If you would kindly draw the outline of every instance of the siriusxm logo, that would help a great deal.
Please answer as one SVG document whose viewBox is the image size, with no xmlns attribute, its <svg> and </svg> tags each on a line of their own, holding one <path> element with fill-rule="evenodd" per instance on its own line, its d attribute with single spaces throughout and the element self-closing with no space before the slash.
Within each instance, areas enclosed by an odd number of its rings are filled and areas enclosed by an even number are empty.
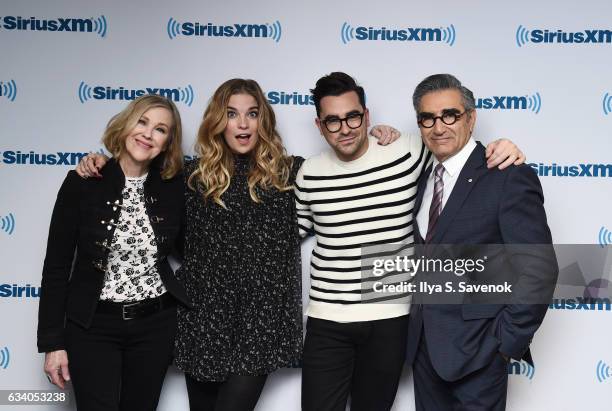
<svg viewBox="0 0 612 411">
<path fill-rule="evenodd" d="M 584 163 L 572 165 L 558 165 L 555 163 L 549 164 L 537 163 L 530 163 L 529 166 L 533 168 L 536 173 L 541 177 L 608 177 L 608 178 L 612 177 L 612 164 L 586 164 Z"/>
<path fill-rule="evenodd" d="M 77 165 L 81 158 L 89 154 L 85 152 L 67 152 L 45 153 L 38 153 L 31 151 L 24 153 L 20 151 L 5 151 L 0 153 L 1 155 L 1 163 L 9 165 L 48 165 L 69 166 L 73 166 Z"/>
<path fill-rule="evenodd" d="M 456 32 L 453 24 L 446 27 L 433 28 L 421 27 L 408 27 L 394 28 L 380 27 L 380 28 L 360 26 L 354 27 L 345 21 L 341 27 L 340 31 L 342 44 L 347 44 L 353 40 L 366 41 L 389 41 L 412 42 L 439 42 L 448 44 L 450 46 L 454 45 L 456 38 Z"/>
<path fill-rule="evenodd" d="M 8 349 L 9 348 L 5 346 L 4 348 L 0 349 L 0 368 L 4 369 L 8 368 L 10 361 L 10 353 Z"/>
<path fill-rule="evenodd" d="M 612 95 L 610 95 L 607 91 L 604 95 L 603 100 L 603 111 L 606 116 L 612 112 Z"/>
<path fill-rule="evenodd" d="M 611 367 L 604 362 L 605 361 L 600 360 L 597 364 L 596 369 L 596 377 L 599 382 L 602 383 L 607 380 L 607 379 L 612 377 L 612 367 Z"/>
<path fill-rule="evenodd" d="M 476 109 L 497 110 L 529 110 L 537 114 L 540 112 L 542 102 L 541 97 L 539 92 L 534 93 L 536 94 L 521 96 L 494 96 L 476 99 Z"/>
<path fill-rule="evenodd" d="M 41 287 L 35 287 L 27 283 L 25 286 L 20 286 L 16 284 L 0 284 L 0 297 L 7 298 L 40 298 L 40 293 Z"/>
<path fill-rule="evenodd" d="M 11 213 L 7 214 L 9 215 L 4 216 L 0 216 L 0 231 L 2 231 L 9 235 L 12 235 L 14 231 L 15 227 L 15 223 L 16 223 L 14 215 Z"/>
<path fill-rule="evenodd" d="M 87 101 L 92 99 L 97 100 L 133 100 L 140 96 L 147 94 L 154 94 L 162 96 L 177 102 L 181 102 L 190 107 L 194 100 L 194 93 L 193 88 L 190 84 L 185 87 L 169 88 L 154 88 L 150 87 L 139 89 L 130 89 L 122 86 L 118 87 L 104 86 L 91 86 L 82 81 L 78 86 L 77 93 L 80 102 L 84 104 Z"/>
<path fill-rule="evenodd" d="M 0 28 L 7 30 L 34 31 L 65 32 L 80 32 L 95 33 L 104 38 L 106 35 L 108 25 L 105 15 L 95 18 L 68 18 L 46 19 L 41 19 L 34 17 L 25 18 L 20 16 L 8 16 L 0 17 Z"/>
<path fill-rule="evenodd" d="M 535 374 L 535 368 L 530 364 L 524 361 L 519 361 L 511 360 L 508 365 L 508 375 L 522 375 L 531 380 L 532 380 Z"/>
<path fill-rule="evenodd" d="M 270 104 L 275 105 L 314 105 L 314 100 L 313 96 L 309 93 L 288 92 L 280 91 L 267 91 L 267 98 Z"/>
<path fill-rule="evenodd" d="M 519 25 L 516 31 L 515 38 L 517 46 L 520 47 L 528 43 L 541 44 L 551 44 L 555 43 L 568 44 L 608 44 L 612 43 L 612 31 L 605 29 L 588 29 L 576 32 L 569 32 L 562 30 L 537 29 L 529 30 L 521 25 Z"/>
<path fill-rule="evenodd" d="M 228 37 L 251 38 L 269 38 L 278 43 L 282 35 L 282 26 L 278 20 L 271 24 L 267 23 L 263 24 L 244 24 L 236 23 L 229 25 L 217 25 L 210 23 L 205 24 L 198 22 L 179 22 L 170 16 L 166 26 L 167 35 L 171 40 L 179 36 L 214 37 Z"/>
<path fill-rule="evenodd" d="M 573 310 L 596 311 L 612 311 L 612 301 L 608 298 L 593 298 L 577 297 L 575 298 L 569 298 L 553 299 L 552 303 L 549 305 L 549 309 L 560 310 Z"/>
<path fill-rule="evenodd" d="M 15 99 L 17 95 L 17 86 L 14 80 L 9 80 L 7 81 L 0 81 L 0 97 L 4 97 L 8 100 L 12 102 L 16 100 Z"/>
<path fill-rule="evenodd" d="M 612 245 L 612 232 L 610 231 L 606 228 L 602 226 L 600 229 L 598 237 L 599 243 L 602 248 L 603 248 L 608 245 Z"/>
</svg>

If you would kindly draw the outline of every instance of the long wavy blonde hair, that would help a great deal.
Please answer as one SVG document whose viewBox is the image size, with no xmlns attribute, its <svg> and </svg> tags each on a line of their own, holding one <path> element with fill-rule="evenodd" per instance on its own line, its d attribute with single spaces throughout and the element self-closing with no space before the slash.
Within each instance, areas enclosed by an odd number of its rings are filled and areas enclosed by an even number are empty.
<svg viewBox="0 0 612 411">
<path fill-rule="evenodd" d="M 203 190 L 204 200 L 210 199 L 225 208 L 221 197 L 228 188 L 234 173 L 234 157 L 223 136 L 228 121 L 227 112 L 230 97 L 239 94 L 247 94 L 255 99 L 259 108 L 258 123 L 258 141 L 251 153 L 250 169 L 248 173 L 248 184 L 250 196 L 254 202 L 261 202 L 256 189 L 258 188 L 266 190 L 274 188 L 280 191 L 286 191 L 292 188 L 288 183 L 293 159 L 287 155 L 280 136 L 276 129 L 276 121 L 274 112 L 256 81 L 247 79 L 232 79 L 223 83 L 214 93 L 204 114 L 197 136 L 195 150 L 199 158 L 199 163 L 188 179 L 188 185 L 192 190 L 196 190 L 196 185 L 200 184 Z"/>
</svg>

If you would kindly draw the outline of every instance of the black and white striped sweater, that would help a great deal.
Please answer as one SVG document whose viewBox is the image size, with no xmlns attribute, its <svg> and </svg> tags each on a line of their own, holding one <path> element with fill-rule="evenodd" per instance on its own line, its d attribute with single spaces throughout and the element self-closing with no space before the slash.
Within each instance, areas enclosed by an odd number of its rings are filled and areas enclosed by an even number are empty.
<svg viewBox="0 0 612 411">
<path fill-rule="evenodd" d="M 305 161 L 297 176 L 295 192 L 299 226 L 301 235 L 315 234 L 316 244 L 312 253 L 310 299 L 307 316 L 340 322 L 368 321 L 395 317 L 408 314 L 409 306 L 405 298 L 378 304 L 364 303 L 366 294 L 371 294 L 372 283 L 362 279 L 362 247 L 369 245 L 413 244 L 413 208 L 417 187 L 417 179 L 426 167 L 431 157 L 419 136 L 403 135 L 395 143 L 381 147 L 373 137 L 369 137 L 368 151 L 357 160 L 346 162 L 340 161 L 331 149 Z"/>
</svg>

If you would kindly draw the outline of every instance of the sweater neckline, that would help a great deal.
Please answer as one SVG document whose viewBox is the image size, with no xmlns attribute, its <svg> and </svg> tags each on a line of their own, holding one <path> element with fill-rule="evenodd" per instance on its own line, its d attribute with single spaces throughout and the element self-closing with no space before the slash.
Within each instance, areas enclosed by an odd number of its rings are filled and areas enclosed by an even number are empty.
<svg viewBox="0 0 612 411">
<path fill-rule="evenodd" d="M 247 174 L 250 168 L 251 164 L 251 155 L 242 155 L 234 154 L 233 156 L 235 173 L 238 174 Z"/>
</svg>

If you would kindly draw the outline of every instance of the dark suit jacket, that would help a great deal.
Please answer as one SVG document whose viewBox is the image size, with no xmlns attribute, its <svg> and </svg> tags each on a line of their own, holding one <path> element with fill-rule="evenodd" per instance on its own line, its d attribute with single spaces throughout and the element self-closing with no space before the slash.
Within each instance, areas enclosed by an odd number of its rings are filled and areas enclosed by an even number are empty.
<svg viewBox="0 0 612 411">
<path fill-rule="evenodd" d="M 479 142 L 461 171 L 451 194 L 438 220 L 432 244 L 550 244 L 552 240 L 543 205 L 543 194 L 537 175 L 528 165 L 512 166 L 504 170 L 486 169 L 485 148 Z M 547 304 L 520 304 L 511 302 L 504 304 L 457 304 L 453 305 L 431 304 L 413 304 L 410 317 L 408 360 L 413 363 L 422 329 L 424 330 L 431 361 L 438 374 L 447 381 L 454 381 L 490 363 L 499 352 L 518 360 L 525 359 L 531 363 L 529 345 L 547 310 Z M 525 282 L 545 301 L 552 297 L 558 269 L 553 249 L 546 247 L 519 247 L 520 252 L 510 251 L 493 255 L 486 264 L 493 268 L 511 265 Z M 416 220 L 417 210 L 430 205 L 421 203 L 428 177 L 431 172 L 431 165 L 419 183 L 414 211 L 415 241 L 423 243 Z"/>
<path fill-rule="evenodd" d="M 43 268 L 39 308 L 38 341 L 38 352 L 47 352 L 64 349 L 64 327 L 66 317 L 85 328 L 90 326 L 103 285 L 106 266 L 115 227 L 101 221 L 118 221 L 121 208 L 112 206 L 116 200 L 122 201 L 122 191 L 125 185 L 125 178 L 119 164 L 111 158 L 101 171 L 103 178 L 81 179 L 74 170 L 69 172 L 59 191 L 51 219 L 46 256 Z M 182 223 L 184 204 L 183 178 L 181 174 L 165 181 L 161 178 L 160 169 L 152 164 L 144 185 L 145 205 L 156 239 L 158 250 L 157 269 L 167 290 L 183 304 L 191 305 L 183 287 L 176 279 L 166 257 L 177 248 L 182 248 Z"/>
</svg>

